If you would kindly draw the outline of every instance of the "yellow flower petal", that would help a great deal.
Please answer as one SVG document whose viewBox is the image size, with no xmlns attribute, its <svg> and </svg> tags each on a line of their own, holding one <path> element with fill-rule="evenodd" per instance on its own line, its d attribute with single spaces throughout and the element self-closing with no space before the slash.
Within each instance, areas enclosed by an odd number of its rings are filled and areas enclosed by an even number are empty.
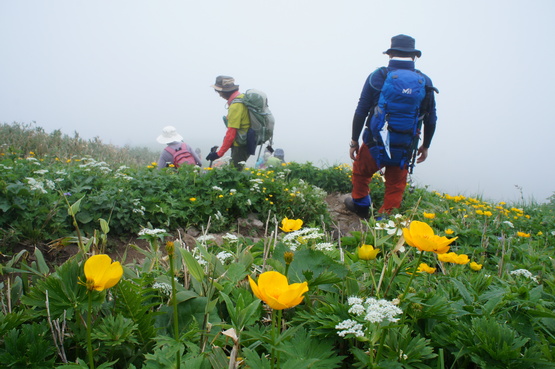
<svg viewBox="0 0 555 369">
<path fill-rule="evenodd" d="M 409 228 L 403 228 L 403 234 L 407 243 L 411 246 L 415 247 L 421 251 L 428 251 L 440 254 L 445 253 L 449 250 L 451 243 L 457 239 L 457 237 L 449 239 L 443 236 L 435 235 L 433 229 L 426 223 L 418 221 L 414 221 L 410 223 Z"/>
<path fill-rule="evenodd" d="M 279 228 L 285 232 L 290 232 L 298 230 L 302 227 L 303 223 L 304 222 L 300 219 L 288 219 L 286 216 L 282 221 L 282 226 Z"/>
<path fill-rule="evenodd" d="M 261 274 L 258 280 L 258 285 L 249 275 L 249 282 L 255 296 L 263 301 L 275 310 L 280 310 L 293 307 L 301 303 L 304 298 L 303 294 L 308 291 L 308 287 L 307 282 L 300 283 L 296 283 L 289 285 L 286 277 L 281 273 L 273 271 L 269 271 Z"/>
<path fill-rule="evenodd" d="M 380 249 L 376 249 L 371 245 L 362 245 L 362 246 L 358 248 L 358 255 L 359 259 L 364 260 L 374 260 L 377 256 L 377 255 L 380 251 Z"/>
<path fill-rule="evenodd" d="M 123 274 L 123 268 L 119 262 L 112 263 L 111 259 L 108 255 L 102 254 L 92 256 L 85 262 L 84 269 L 85 275 L 87 282 L 87 287 L 91 290 L 103 291 L 105 289 L 115 286 L 121 278 Z"/>
</svg>

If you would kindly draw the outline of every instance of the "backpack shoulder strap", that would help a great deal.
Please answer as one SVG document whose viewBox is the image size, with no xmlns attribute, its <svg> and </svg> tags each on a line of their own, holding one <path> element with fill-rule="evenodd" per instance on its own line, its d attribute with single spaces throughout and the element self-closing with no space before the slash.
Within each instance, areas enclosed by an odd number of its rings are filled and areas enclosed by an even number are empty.
<svg viewBox="0 0 555 369">
<path fill-rule="evenodd" d="M 382 85 L 383 87 L 383 83 L 387 77 L 389 71 L 387 67 L 383 66 L 375 70 L 372 74 L 369 81 L 372 88 L 373 88 L 378 91 L 381 91 L 381 87 L 379 87 L 373 84 L 372 81 L 373 78 L 376 73 L 377 73 L 381 74 L 382 80 Z"/>
</svg>

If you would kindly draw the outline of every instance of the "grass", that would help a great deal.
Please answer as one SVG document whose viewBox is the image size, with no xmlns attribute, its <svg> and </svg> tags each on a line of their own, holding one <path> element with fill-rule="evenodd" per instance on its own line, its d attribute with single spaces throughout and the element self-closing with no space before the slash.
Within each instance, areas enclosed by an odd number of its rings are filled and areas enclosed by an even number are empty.
<svg viewBox="0 0 555 369">
<path fill-rule="evenodd" d="M 155 153 L 145 147 L 119 147 L 103 143 L 99 137 L 89 140 L 83 140 L 76 131 L 73 137 L 63 134 L 60 130 L 56 130 L 51 133 L 46 133 L 43 128 L 37 126 L 33 123 L 16 123 L 10 124 L 2 123 L 0 127 L 0 137 L 2 137 L 2 151 L 28 154 L 32 152 L 39 157 L 56 157 L 64 160 L 89 156 L 99 161 L 103 161 L 118 165 L 126 165 L 134 168 L 148 165 L 153 158 L 157 158 L 160 153 Z"/>
</svg>

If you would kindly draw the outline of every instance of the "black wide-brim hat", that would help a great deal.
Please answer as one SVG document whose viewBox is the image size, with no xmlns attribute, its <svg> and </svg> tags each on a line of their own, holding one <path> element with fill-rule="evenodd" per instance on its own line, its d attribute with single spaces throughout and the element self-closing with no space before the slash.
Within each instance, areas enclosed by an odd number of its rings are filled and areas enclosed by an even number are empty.
<svg viewBox="0 0 555 369">
<path fill-rule="evenodd" d="M 389 52 L 394 50 L 404 52 L 410 53 L 414 53 L 417 57 L 421 57 L 422 51 L 415 49 L 415 39 L 409 36 L 401 34 L 391 38 L 391 46 L 388 50 L 384 51 L 384 54 L 389 54 Z"/>
</svg>

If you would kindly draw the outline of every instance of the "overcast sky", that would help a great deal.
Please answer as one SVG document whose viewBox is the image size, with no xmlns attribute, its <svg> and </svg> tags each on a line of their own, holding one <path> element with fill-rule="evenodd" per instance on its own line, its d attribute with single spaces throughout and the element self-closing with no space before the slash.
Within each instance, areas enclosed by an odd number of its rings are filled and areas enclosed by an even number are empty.
<svg viewBox="0 0 555 369">
<path fill-rule="evenodd" d="M 165 125 L 174 125 L 190 145 L 201 148 L 204 157 L 212 145 L 221 145 L 225 130 L 221 117 L 226 114 L 225 103 L 210 87 L 219 73 L 234 76 L 242 91 L 253 87 L 265 91 L 276 120 L 275 145 L 284 149 L 286 160 L 324 165 L 351 163 L 348 154 L 352 118 L 364 80 L 373 70 L 387 63 L 387 57 L 381 53 L 390 47 L 390 37 L 402 33 L 416 37 L 416 47 L 423 52 L 416 66 L 431 77 L 441 93 L 437 96 L 438 124 L 427 161 L 416 167 L 413 179 L 420 185 L 454 195 L 481 196 L 490 201 L 519 201 L 519 186 L 525 199 L 542 202 L 555 191 L 554 159 L 555 51 L 555 0 L 374 1 L 282 0 L 127 1 L 113 0 L 0 0 L 0 123 L 35 122 L 49 133 L 57 128 L 70 135 L 76 131 L 85 139 L 96 137 L 116 145 L 146 146 L 162 150 L 155 140 Z"/>
</svg>

